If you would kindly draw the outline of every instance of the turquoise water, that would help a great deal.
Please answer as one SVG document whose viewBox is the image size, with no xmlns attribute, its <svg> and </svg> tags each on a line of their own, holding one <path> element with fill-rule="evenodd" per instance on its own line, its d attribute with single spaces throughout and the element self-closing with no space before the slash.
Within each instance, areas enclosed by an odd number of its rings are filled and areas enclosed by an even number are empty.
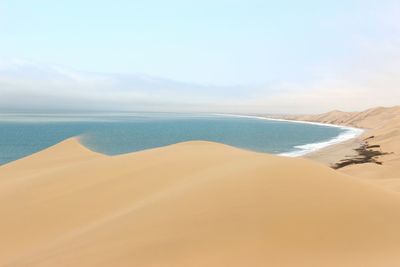
<svg viewBox="0 0 400 267">
<path fill-rule="evenodd" d="M 67 138 L 81 135 L 83 144 L 93 150 L 110 155 L 115 155 L 168 145 L 184 141 L 197 140 L 205 140 L 223 143 L 237 147 L 257 151 L 278 154 L 286 153 L 294 155 L 299 155 L 315 149 L 316 144 L 325 144 L 345 134 L 350 130 L 340 128 L 321 125 L 304 124 L 282 121 L 273 121 L 255 118 L 214 115 L 143 113 L 136 114 L 68 115 L 0 115 L 0 165 L 29 155 L 55 144 Z"/>
</svg>

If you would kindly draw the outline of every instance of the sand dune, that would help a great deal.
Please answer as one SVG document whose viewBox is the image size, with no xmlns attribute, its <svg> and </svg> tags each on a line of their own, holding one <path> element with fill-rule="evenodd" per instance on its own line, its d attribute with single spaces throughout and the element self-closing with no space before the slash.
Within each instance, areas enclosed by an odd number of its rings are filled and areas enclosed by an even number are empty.
<svg viewBox="0 0 400 267">
<path fill-rule="evenodd" d="M 373 136 L 373 138 L 368 139 L 369 145 L 380 145 L 380 150 L 389 154 L 378 157 L 379 161 L 383 162 L 383 165 L 371 164 L 351 165 L 339 170 L 342 172 L 368 179 L 368 181 L 386 188 L 400 191 L 400 106 L 386 108 L 384 107 L 373 108 L 362 112 L 350 112 L 334 111 L 319 115 L 303 116 L 288 116 L 287 118 L 351 126 L 367 129 L 364 135 L 359 138 L 358 143 L 361 143 L 363 139 Z M 354 143 L 347 143 L 338 145 L 308 156 L 309 157 L 316 160 L 323 159 L 324 162 L 329 163 L 329 156 L 334 161 L 338 161 L 338 155 L 343 158 L 345 156 L 351 154 L 350 150 L 356 146 Z"/>
<path fill-rule="evenodd" d="M 338 172 L 311 160 L 285 158 L 241 150 L 220 144 L 205 142 L 186 142 L 162 148 L 112 157 L 100 155 L 87 150 L 75 139 L 69 139 L 53 147 L 26 158 L 0 167 L 0 266 L 297 266 L 389 266 L 398 266 L 400 259 L 398 251 L 400 244 L 400 195 Z"/>
</svg>

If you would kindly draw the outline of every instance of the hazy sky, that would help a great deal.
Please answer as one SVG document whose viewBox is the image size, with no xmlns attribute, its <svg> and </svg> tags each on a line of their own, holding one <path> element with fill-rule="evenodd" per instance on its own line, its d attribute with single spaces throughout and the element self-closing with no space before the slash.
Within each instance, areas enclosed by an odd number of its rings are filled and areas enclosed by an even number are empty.
<svg viewBox="0 0 400 267">
<path fill-rule="evenodd" d="M 33 107 L 44 106 L 53 99 L 69 97 L 73 103 L 89 101 L 98 108 L 112 106 L 117 109 L 120 103 L 123 109 L 137 108 L 158 109 L 169 106 L 202 107 L 198 110 L 206 110 L 208 106 L 216 110 L 267 112 L 318 112 L 333 108 L 358 109 L 376 105 L 391 105 L 400 103 L 400 0 L 347 0 L 329 1 L 305 0 L 259 1 L 255 0 L 149 1 L 116 0 L 112 1 L 86 0 L 51 1 L 47 0 L 0 0 L 0 106 L 7 109 L 18 102 L 31 103 Z"/>
</svg>

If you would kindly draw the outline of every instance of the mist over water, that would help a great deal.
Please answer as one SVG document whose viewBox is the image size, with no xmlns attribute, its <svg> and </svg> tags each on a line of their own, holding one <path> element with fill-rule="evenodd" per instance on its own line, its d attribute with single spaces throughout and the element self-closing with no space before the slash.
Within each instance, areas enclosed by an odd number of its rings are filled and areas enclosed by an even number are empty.
<svg viewBox="0 0 400 267">
<path fill-rule="evenodd" d="M 63 115 L 59 114 L 47 115 L 32 115 L 16 114 L 0 115 L 0 165 L 32 154 L 73 136 L 80 136 L 82 143 L 90 149 L 109 155 L 116 155 L 158 147 L 186 141 L 202 140 L 222 143 L 240 148 L 261 152 L 294 156 L 301 155 L 319 148 L 329 143 L 342 140 L 345 135 L 348 140 L 355 133 L 348 129 L 318 125 L 260 119 L 255 117 L 238 117 L 221 115 L 199 114 L 143 113 L 133 113 L 129 114 L 85 114 Z"/>
</svg>

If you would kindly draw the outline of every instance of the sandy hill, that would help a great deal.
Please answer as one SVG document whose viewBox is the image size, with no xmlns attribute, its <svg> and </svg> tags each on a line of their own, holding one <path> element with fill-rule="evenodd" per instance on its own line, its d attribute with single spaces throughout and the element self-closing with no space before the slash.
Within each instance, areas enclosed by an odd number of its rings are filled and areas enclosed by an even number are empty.
<svg viewBox="0 0 400 267">
<path fill-rule="evenodd" d="M 225 266 L 284 266 L 397 267 L 400 261 L 400 195 L 338 172 L 310 160 L 285 158 L 241 150 L 220 144 L 205 142 L 189 142 L 151 150 L 111 157 L 96 154 L 81 146 L 77 140 L 70 139 L 37 154 L 0 167 L 0 266 Z"/>
<path fill-rule="evenodd" d="M 301 120 L 319 122 L 334 124 L 344 125 L 362 128 L 373 129 L 388 126 L 389 122 L 393 120 L 399 119 L 400 115 L 400 106 L 395 106 L 393 107 L 381 107 L 373 108 L 360 112 L 346 112 L 337 110 L 321 114 L 314 115 L 292 116 L 287 116 L 290 118 Z"/>
<path fill-rule="evenodd" d="M 400 191 L 400 105 L 393 107 L 381 107 L 369 109 L 361 112 L 352 112 L 334 111 L 318 115 L 302 116 L 286 116 L 290 119 L 303 120 L 343 125 L 357 127 L 366 129 L 365 134 L 359 138 L 361 142 L 364 138 L 373 137 L 368 140 L 369 145 L 380 145 L 379 150 L 390 154 L 379 157 L 379 161 L 383 161 L 383 165 L 371 164 L 370 163 L 358 165 L 354 165 L 341 169 L 342 172 L 353 175 L 366 178 L 371 182 L 382 185 L 388 188 Z"/>
<path fill-rule="evenodd" d="M 346 112 L 338 110 L 334 110 L 329 112 L 315 115 L 294 116 L 289 116 L 289 118 L 292 118 L 300 120 L 318 122 L 334 124 L 346 124 L 346 122 L 352 118 L 352 117 L 358 113 L 354 112 Z"/>
</svg>

